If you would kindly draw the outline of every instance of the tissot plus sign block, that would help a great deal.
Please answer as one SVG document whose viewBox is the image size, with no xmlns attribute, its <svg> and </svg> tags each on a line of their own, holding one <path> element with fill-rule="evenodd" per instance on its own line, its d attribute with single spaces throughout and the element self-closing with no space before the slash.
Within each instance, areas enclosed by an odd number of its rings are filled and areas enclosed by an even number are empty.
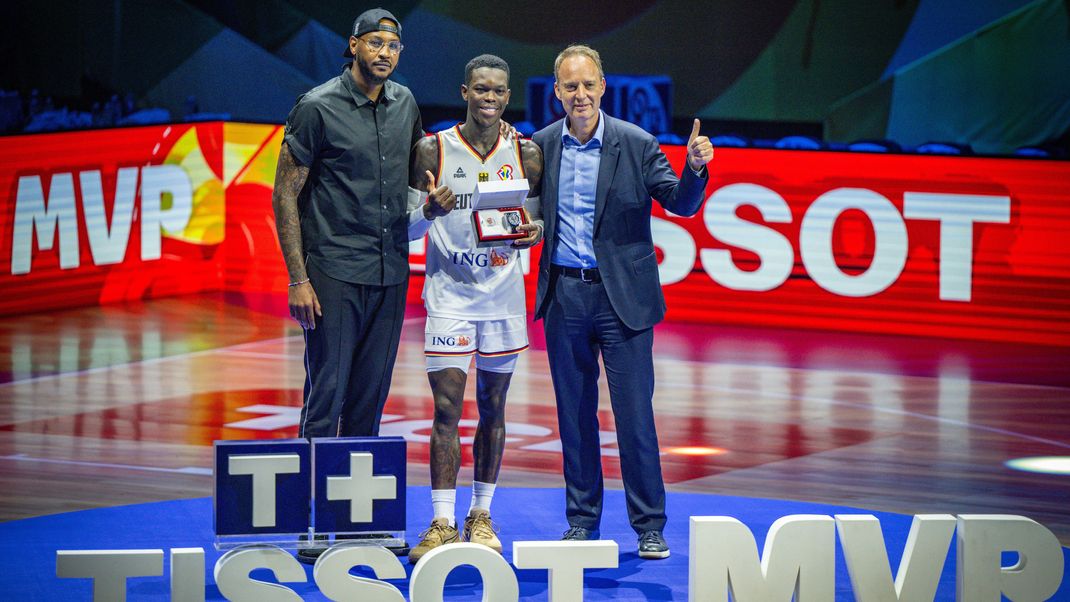
<svg viewBox="0 0 1070 602">
<path fill-rule="evenodd" d="M 313 439 L 312 444 L 315 463 L 314 497 L 315 509 L 314 527 L 316 532 L 395 532 L 405 530 L 406 446 L 402 437 L 370 437 L 366 438 L 335 438 Z"/>
</svg>

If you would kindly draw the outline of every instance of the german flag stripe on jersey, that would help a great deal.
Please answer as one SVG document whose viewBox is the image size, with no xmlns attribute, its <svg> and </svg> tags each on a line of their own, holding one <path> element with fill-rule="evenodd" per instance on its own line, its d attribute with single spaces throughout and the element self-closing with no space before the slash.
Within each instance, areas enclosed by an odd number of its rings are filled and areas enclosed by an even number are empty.
<svg viewBox="0 0 1070 602">
<path fill-rule="evenodd" d="M 528 349 L 530 345 L 525 345 L 521 347 L 511 350 L 490 353 L 486 353 L 479 351 L 476 352 L 481 356 L 486 357 L 496 357 L 515 354 L 519 353 Z"/>
<path fill-rule="evenodd" d="M 456 132 L 458 138 L 467 150 L 482 163 L 484 163 L 496 152 L 500 145 L 502 140 L 501 134 L 499 135 L 495 143 L 495 144 L 485 156 L 480 154 L 465 138 L 457 125 L 453 128 Z"/>
<path fill-rule="evenodd" d="M 477 352 L 476 350 L 464 351 L 457 352 L 437 351 L 425 351 L 425 356 L 442 357 L 469 356 L 475 355 Z"/>
<path fill-rule="evenodd" d="M 435 180 L 436 187 L 442 185 L 442 175 L 444 167 L 444 147 L 441 132 L 435 134 L 438 148 L 438 167 L 436 175 L 436 182 Z"/>
<path fill-rule="evenodd" d="M 523 160 L 521 152 L 521 144 L 519 139 L 514 140 L 514 150 L 516 154 L 517 160 L 517 168 L 520 176 L 516 179 L 526 179 L 526 176 L 524 168 Z"/>
</svg>

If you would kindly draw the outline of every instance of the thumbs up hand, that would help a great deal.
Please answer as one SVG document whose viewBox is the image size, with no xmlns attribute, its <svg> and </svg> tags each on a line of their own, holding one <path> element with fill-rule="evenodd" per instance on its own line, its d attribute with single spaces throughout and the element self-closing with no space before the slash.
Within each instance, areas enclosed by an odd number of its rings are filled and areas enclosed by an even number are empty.
<svg viewBox="0 0 1070 602">
<path fill-rule="evenodd" d="M 428 200 L 424 207 L 424 214 L 427 219 L 432 220 L 440 216 L 448 214 L 454 207 L 456 203 L 456 197 L 449 187 L 444 185 L 436 188 L 434 175 L 429 171 L 425 171 L 427 183 Z"/>
<path fill-rule="evenodd" d="M 693 124 L 693 128 L 687 144 L 687 160 L 689 165 L 693 171 L 698 172 L 702 170 L 703 166 L 712 160 L 714 152 L 712 145 L 708 137 L 699 135 L 700 125 L 700 121 L 696 118 Z"/>
</svg>

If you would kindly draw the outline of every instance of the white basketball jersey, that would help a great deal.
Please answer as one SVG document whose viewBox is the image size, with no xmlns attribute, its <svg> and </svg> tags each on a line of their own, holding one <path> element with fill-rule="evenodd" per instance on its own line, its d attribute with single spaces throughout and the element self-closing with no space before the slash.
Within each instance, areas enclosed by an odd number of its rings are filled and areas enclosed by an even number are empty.
<svg viewBox="0 0 1070 602">
<path fill-rule="evenodd" d="M 439 149 L 439 173 L 435 181 L 440 185 L 448 185 L 456 196 L 457 204 L 449 214 L 435 219 L 429 231 L 423 297 L 428 316 L 469 320 L 491 320 L 526 316 L 523 275 L 519 260 L 519 251 L 510 246 L 477 247 L 472 221 L 471 201 L 478 180 L 494 181 L 525 178 L 518 143 L 499 136 L 497 143 L 485 159 L 461 136 L 459 125 L 437 134 Z"/>
</svg>

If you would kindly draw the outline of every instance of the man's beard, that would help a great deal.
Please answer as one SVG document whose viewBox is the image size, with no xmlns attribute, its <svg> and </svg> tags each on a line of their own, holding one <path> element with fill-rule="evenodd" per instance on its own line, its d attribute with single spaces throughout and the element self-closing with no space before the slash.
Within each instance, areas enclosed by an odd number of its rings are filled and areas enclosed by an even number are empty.
<svg viewBox="0 0 1070 602">
<path fill-rule="evenodd" d="M 389 74 L 385 77 L 380 77 L 373 72 L 367 62 L 360 57 L 356 57 L 355 61 L 361 74 L 365 80 L 365 81 L 374 86 L 377 86 L 381 84 L 389 78 Z"/>
</svg>

